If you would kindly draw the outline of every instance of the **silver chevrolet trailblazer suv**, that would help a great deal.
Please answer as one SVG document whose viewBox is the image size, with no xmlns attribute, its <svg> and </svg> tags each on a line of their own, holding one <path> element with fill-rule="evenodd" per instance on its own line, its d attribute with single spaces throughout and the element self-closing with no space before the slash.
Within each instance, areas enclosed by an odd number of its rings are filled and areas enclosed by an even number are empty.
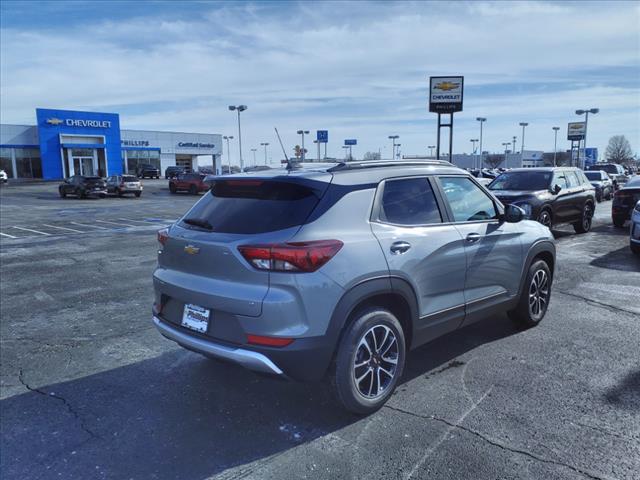
<svg viewBox="0 0 640 480">
<path fill-rule="evenodd" d="M 350 411 L 363 414 L 379 409 L 393 392 L 401 378 L 408 350 L 501 311 L 528 328 L 541 322 L 549 304 L 555 261 L 555 244 L 548 228 L 534 221 L 523 220 L 523 210 L 513 205 L 504 206 L 469 174 L 443 161 L 375 161 L 309 165 L 213 178 L 211 189 L 174 225 L 158 233 L 159 248 L 158 265 L 153 275 L 155 294 L 152 319 L 161 334 L 188 349 L 208 356 L 233 362 L 250 369 L 299 380 L 328 379 L 340 402 Z"/>
</svg>

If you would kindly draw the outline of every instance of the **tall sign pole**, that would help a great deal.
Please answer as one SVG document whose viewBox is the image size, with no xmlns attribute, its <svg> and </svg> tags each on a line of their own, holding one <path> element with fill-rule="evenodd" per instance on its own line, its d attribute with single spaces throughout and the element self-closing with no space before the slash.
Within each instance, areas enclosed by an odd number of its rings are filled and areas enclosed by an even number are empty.
<svg viewBox="0 0 640 480">
<path fill-rule="evenodd" d="M 454 114 L 456 112 L 462 111 L 463 107 L 464 76 L 438 76 L 436 77 L 430 77 L 429 100 L 429 111 L 438 114 L 436 158 L 440 160 L 441 148 L 441 141 L 440 136 L 441 132 L 441 128 L 449 128 L 449 154 L 448 161 L 452 163 L 453 134 Z M 449 114 L 449 123 L 442 123 L 442 114 Z"/>
</svg>

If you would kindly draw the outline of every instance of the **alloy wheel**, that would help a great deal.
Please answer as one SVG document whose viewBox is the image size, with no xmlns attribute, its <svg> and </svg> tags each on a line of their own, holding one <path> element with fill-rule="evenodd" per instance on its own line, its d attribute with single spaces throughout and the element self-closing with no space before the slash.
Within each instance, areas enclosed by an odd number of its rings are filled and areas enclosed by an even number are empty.
<svg viewBox="0 0 640 480">
<path fill-rule="evenodd" d="M 393 331 L 385 325 L 376 325 L 368 330 L 362 337 L 357 347 L 353 365 L 353 377 L 358 393 L 368 399 L 375 399 L 383 395 L 392 383 L 396 374 L 399 355 L 398 341 Z"/>
<path fill-rule="evenodd" d="M 550 213 L 546 210 L 543 210 L 540 214 L 538 218 L 538 222 L 545 226 L 549 228 L 551 228 L 551 217 Z"/>
<path fill-rule="evenodd" d="M 588 204 L 584 206 L 582 223 L 584 231 L 585 230 L 589 230 L 591 225 L 593 214 L 591 206 Z"/>
<path fill-rule="evenodd" d="M 540 319 L 545 312 L 548 305 L 549 293 L 549 278 L 545 270 L 540 269 L 534 273 L 529 289 L 529 309 L 531 316 L 535 319 Z"/>
</svg>

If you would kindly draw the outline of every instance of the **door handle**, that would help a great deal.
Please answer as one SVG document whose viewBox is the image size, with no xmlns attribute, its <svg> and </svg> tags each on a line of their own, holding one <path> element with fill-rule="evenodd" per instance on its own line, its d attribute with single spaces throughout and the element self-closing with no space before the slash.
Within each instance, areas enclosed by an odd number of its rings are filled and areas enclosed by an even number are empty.
<svg viewBox="0 0 640 480">
<path fill-rule="evenodd" d="M 481 236 L 479 233 L 473 232 L 471 233 L 469 233 L 466 237 L 466 241 L 472 243 L 474 243 L 480 240 Z"/>
<path fill-rule="evenodd" d="M 411 248 L 411 244 L 407 242 L 401 241 L 399 241 L 394 243 L 390 246 L 390 250 L 392 254 L 401 254 L 405 253 Z"/>
</svg>

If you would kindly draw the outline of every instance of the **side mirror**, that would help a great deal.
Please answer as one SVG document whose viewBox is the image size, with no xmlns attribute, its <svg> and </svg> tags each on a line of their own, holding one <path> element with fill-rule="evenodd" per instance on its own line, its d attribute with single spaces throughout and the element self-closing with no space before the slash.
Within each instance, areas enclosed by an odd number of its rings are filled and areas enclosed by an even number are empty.
<svg viewBox="0 0 640 480">
<path fill-rule="evenodd" d="M 505 206 L 504 220 L 508 223 L 517 223 L 524 219 L 525 215 L 524 210 L 519 207 L 514 205 L 509 204 Z"/>
<path fill-rule="evenodd" d="M 554 184 L 552 188 L 551 186 L 550 192 L 556 195 L 562 190 L 562 189 L 560 185 L 556 184 Z"/>
</svg>

